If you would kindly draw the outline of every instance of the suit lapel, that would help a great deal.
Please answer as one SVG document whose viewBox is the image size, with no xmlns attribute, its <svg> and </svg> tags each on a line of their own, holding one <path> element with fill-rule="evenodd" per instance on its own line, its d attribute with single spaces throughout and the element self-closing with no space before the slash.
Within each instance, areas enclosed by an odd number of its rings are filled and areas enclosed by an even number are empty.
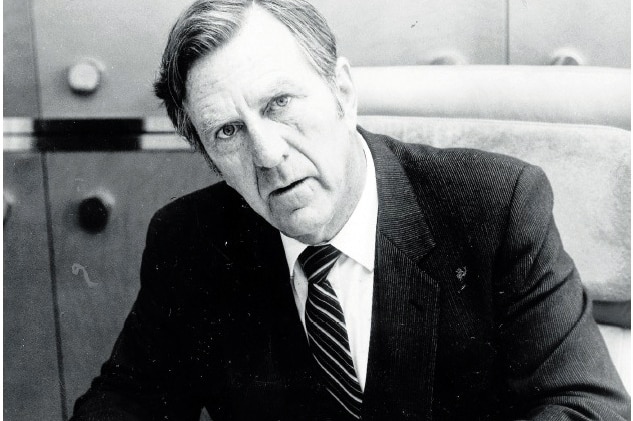
<svg viewBox="0 0 633 421">
<path fill-rule="evenodd" d="M 375 163 L 379 201 L 371 333 L 366 384 L 364 394 L 364 419 L 385 419 L 388 413 L 400 413 L 403 419 L 430 419 L 431 412 L 435 358 L 437 335 L 439 287 L 436 281 L 420 269 L 419 263 L 434 246 L 434 241 L 403 168 L 381 137 L 361 131 L 368 143 Z"/>
</svg>

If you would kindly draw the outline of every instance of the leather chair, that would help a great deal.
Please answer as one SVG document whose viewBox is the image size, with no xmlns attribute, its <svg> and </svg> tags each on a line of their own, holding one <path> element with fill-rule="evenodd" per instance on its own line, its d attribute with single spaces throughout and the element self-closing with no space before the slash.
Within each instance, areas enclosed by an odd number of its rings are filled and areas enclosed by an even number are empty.
<svg viewBox="0 0 633 421">
<path fill-rule="evenodd" d="M 393 67 L 356 68 L 352 71 L 359 97 L 360 124 L 368 130 L 391 135 L 405 141 L 420 142 L 439 147 L 464 147 L 481 149 L 511 155 L 542 167 L 550 179 L 555 197 L 554 214 L 565 248 L 575 261 L 589 295 L 593 300 L 595 317 L 617 368 L 628 390 L 631 386 L 630 275 L 630 205 L 630 70 L 592 67 L 460 66 L 409 66 Z"/>
</svg>

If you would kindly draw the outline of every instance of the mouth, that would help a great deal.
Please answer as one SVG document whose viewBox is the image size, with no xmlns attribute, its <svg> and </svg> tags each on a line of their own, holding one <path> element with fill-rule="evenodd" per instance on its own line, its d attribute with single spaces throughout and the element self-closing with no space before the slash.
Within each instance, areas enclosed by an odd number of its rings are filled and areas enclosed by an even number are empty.
<svg viewBox="0 0 633 421">
<path fill-rule="evenodd" d="M 307 178 L 303 178 L 303 179 L 298 180 L 284 187 L 279 188 L 271 192 L 271 196 L 280 196 L 290 191 L 301 184 L 307 180 Z"/>
</svg>

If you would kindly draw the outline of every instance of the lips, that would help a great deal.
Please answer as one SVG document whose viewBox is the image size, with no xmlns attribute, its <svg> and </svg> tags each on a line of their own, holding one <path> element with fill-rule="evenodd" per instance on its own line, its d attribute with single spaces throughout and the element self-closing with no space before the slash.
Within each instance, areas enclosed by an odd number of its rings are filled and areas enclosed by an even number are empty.
<svg viewBox="0 0 633 421">
<path fill-rule="evenodd" d="M 303 178 L 303 179 L 298 180 L 284 187 L 279 188 L 275 190 L 270 194 L 274 196 L 279 196 L 291 191 L 293 189 L 303 183 L 306 179 L 307 178 Z"/>
</svg>

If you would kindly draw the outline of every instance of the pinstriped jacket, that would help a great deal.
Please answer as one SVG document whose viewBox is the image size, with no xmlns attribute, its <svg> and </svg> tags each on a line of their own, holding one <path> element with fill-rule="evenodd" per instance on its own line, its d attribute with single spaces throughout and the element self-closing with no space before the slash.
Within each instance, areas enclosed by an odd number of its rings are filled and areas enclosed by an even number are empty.
<svg viewBox="0 0 633 421">
<path fill-rule="evenodd" d="M 364 420 L 492 420 L 528 419 L 611 420 L 628 418 L 630 402 L 608 356 L 572 260 L 564 251 L 552 216 L 552 193 L 547 179 L 539 168 L 502 155 L 463 149 L 440 149 L 404 143 L 359 129 L 371 151 L 375 162 L 379 202 L 370 349 L 362 412 Z M 197 420 L 203 405 L 215 420 L 326 420 L 338 417 L 314 369 L 304 332 L 297 315 L 279 233 L 251 210 L 238 194 L 222 183 L 181 198 L 157 212 L 149 227 L 141 272 L 141 289 L 113 351 L 89 391 L 76 402 L 74 420 L 129 419 Z"/>
</svg>

